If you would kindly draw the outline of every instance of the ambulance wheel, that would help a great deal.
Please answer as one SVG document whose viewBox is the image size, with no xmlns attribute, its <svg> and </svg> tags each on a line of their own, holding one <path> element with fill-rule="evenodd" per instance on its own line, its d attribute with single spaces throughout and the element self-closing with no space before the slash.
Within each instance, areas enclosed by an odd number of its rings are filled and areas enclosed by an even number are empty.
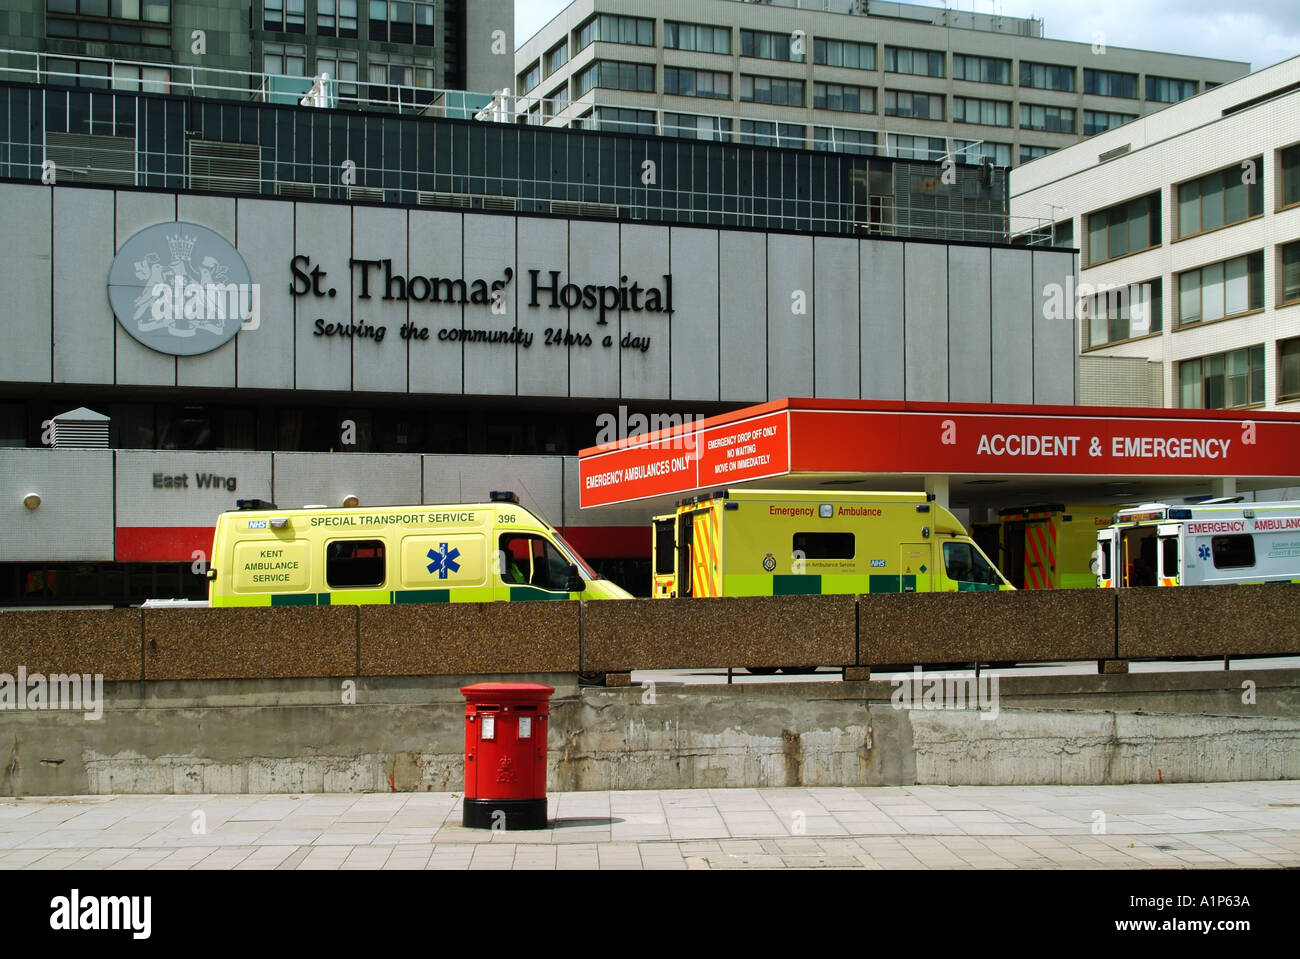
<svg viewBox="0 0 1300 959">
<path fill-rule="evenodd" d="M 803 675 L 817 673 L 818 666 L 799 666 L 797 667 L 782 667 L 781 671 L 788 675 Z"/>
<path fill-rule="evenodd" d="M 745 667 L 750 674 L 757 675 L 772 675 L 778 672 L 779 667 Z"/>
</svg>

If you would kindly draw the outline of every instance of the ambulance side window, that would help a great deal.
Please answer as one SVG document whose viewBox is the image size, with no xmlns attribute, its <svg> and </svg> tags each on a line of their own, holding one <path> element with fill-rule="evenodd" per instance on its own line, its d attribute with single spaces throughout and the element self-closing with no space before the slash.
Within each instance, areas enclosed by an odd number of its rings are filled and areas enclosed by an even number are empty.
<svg viewBox="0 0 1300 959">
<path fill-rule="evenodd" d="M 501 577 L 507 584 L 526 585 L 548 590 L 567 591 L 569 575 L 569 562 L 545 537 L 519 533 L 504 533 L 500 536 L 499 545 L 502 555 Z"/>
<path fill-rule="evenodd" d="M 1255 554 L 1253 536 L 1246 534 L 1242 535 L 1220 536 L 1212 537 L 1211 543 L 1214 567 L 1218 569 L 1246 568 L 1255 566 Z"/>
<path fill-rule="evenodd" d="M 850 532 L 798 532 L 793 535 L 792 552 L 796 554 L 802 553 L 803 559 L 814 560 L 827 560 L 852 559 L 855 555 L 855 535 Z"/>
<path fill-rule="evenodd" d="M 1168 536 L 1161 539 L 1161 576 L 1166 577 L 1175 577 L 1179 575 L 1178 568 L 1179 560 L 1178 539 L 1174 536 Z"/>
<path fill-rule="evenodd" d="M 966 582 L 989 585 L 998 585 L 1002 582 L 995 569 L 968 543 L 944 543 L 943 550 L 946 576 L 951 580 L 958 582 Z"/>
<path fill-rule="evenodd" d="M 1104 579 L 1109 579 L 1111 575 L 1111 542 L 1108 540 L 1099 542 L 1099 567 L 1097 571 L 1097 575 Z"/>
<path fill-rule="evenodd" d="M 337 540 L 328 543 L 326 549 L 326 582 L 332 588 L 379 586 L 385 582 L 385 555 L 384 542 L 377 540 Z"/>
<path fill-rule="evenodd" d="M 674 555 L 675 549 L 674 522 L 672 518 L 655 522 L 655 575 L 671 575 L 674 571 Z"/>
</svg>

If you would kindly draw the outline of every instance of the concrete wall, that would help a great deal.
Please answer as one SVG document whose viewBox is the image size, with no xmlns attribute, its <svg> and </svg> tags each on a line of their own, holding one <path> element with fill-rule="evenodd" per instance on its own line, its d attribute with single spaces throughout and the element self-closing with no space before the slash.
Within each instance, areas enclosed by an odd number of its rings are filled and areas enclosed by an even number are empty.
<svg viewBox="0 0 1300 959">
<path fill-rule="evenodd" d="M 1146 782 L 1300 779 L 1300 672 L 1275 671 L 1006 679 L 1000 684 L 997 712 L 900 708 L 891 700 L 899 686 L 890 682 L 687 687 L 647 689 L 578 689 L 567 674 L 533 674 L 493 677 L 544 682 L 556 688 L 550 715 L 548 787 L 552 790 L 860 785 L 1116 784 Z M 342 680 L 121 683 L 108 685 L 103 718 L 89 721 L 76 712 L 1 712 L 0 717 L 0 795 L 260 793 L 459 790 L 463 787 L 463 684 L 483 677 L 452 676 L 439 679 L 362 679 L 351 692 Z M 1257 683 L 1258 705 L 1242 705 L 1241 682 Z"/>
<path fill-rule="evenodd" d="M 947 401 L 998 400 L 998 382 L 1011 381 L 1016 399 L 1064 405 L 1076 399 L 1070 327 L 1035 329 L 1029 324 L 1044 285 L 1064 282 L 1073 270 L 1070 256 L 1030 250 L 558 219 L 477 212 L 444 212 L 178 194 L 172 192 L 1 184 L 0 207 L 18 213 L 0 224 L 0 238 L 14 267 L 0 277 L 0 314 L 32 331 L 0 358 L 0 381 L 267 390 L 300 390 L 692 401 L 758 402 L 790 396 Z M 235 245 L 260 290 L 260 323 L 209 354 L 180 358 L 146 348 L 115 321 L 104 280 L 115 252 L 141 228 L 178 219 L 209 227 Z M 358 260 L 390 260 L 394 275 L 500 281 L 511 271 L 502 307 L 384 297 L 383 269 L 371 269 L 367 297 Z M 553 308 L 544 289 L 533 306 L 531 269 L 545 288 L 556 270 L 561 284 L 656 287 L 666 296 L 664 274 L 672 274 L 672 313 L 611 309 L 604 318 L 587 306 Z M 510 331 L 517 328 L 533 337 L 528 343 L 462 342 L 463 331 Z M 384 327 L 383 338 L 322 334 L 316 323 Z M 322 270 L 319 292 L 301 292 L 306 281 L 290 272 L 295 255 L 303 272 Z M 590 336 L 590 345 L 547 345 L 547 330 Z M 998 369 L 999 352 L 1013 346 L 1021 353 L 1010 372 Z M 408 322 L 428 331 L 428 339 L 403 339 L 398 332 Z"/>
</svg>

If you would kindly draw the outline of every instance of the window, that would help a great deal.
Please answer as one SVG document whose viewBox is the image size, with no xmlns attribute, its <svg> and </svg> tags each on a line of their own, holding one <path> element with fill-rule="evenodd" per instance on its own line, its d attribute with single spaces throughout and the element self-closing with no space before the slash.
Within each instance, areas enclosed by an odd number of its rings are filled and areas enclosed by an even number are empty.
<svg viewBox="0 0 1300 959">
<path fill-rule="evenodd" d="M 1179 542 L 1177 536 L 1166 536 L 1160 538 L 1161 561 L 1161 574 L 1165 577 L 1177 577 L 1179 573 Z"/>
<path fill-rule="evenodd" d="M 1211 540 L 1213 563 L 1216 569 L 1248 568 L 1255 565 L 1254 537 L 1250 533 L 1226 536 L 1214 536 Z"/>
<path fill-rule="evenodd" d="M 846 560 L 855 558 L 855 535 L 850 532 L 796 532 L 792 538 L 792 557 L 810 560 Z"/>
<path fill-rule="evenodd" d="M 803 148 L 805 144 L 805 128 L 800 124 L 775 123 L 768 121 L 742 120 L 740 120 L 740 143 L 791 148 Z"/>
<path fill-rule="evenodd" d="M 568 61 L 568 45 L 566 40 L 557 45 L 547 52 L 544 59 L 546 75 L 551 75 Z"/>
<path fill-rule="evenodd" d="M 1160 332 L 1163 326 L 1163 302 L 1161 277 L 1143 283 L 1121 286 L 1094 294 L 1083 299 L 1081 303 L 1081 316 L 1085 325 L 1084 338 L 1088 347 L 1097 347 Z"/>
<path fill-rule="evenodd" d="M 170 93 L 170 70 L 163 67 L 142 67 L 115 62 L 113 66 L 112 79 L 112 88 L 116 90 L 133 91 L 142 91 L 148 93 Z"/>
<path fill-rule="evenodd" d="M 664 94 L 729 100 L 731 96 L 730 86 L 731 74 L 727 73 L 671 67 L 664 67 Z"/>
<path fill-rule="evenodd" d="M 837 84 L 813 83 L 813 108 L 847 112 L 875 113 L 875 89 Z"/>
<path fill-rule="evenodd" d="M 904 91 L 886 90 L 885 95 L 885 115 L 923 119 L 943 119 L 943 106 L 944 98 L 940 95 L 915 93 Z"/>
<path fill-rule="evenodd" d="M 804 106 L 804 81 L 745 75 L 740 76 L 740 101 L 747 102 L 768 103 L 777 105 Z"/>
<path fill-rule="evenodd" d="M 328 542 L 326 552 L 326 582 L 330 588 L 369 587 L 383 586 L 385 580 L 385 554 L 383 540 L 337 540 Z"/>
<path fill-rule="evenodd" d="M 534 88 L 539 84 L 541 79 L 540 66 L 539 62 L 534 62 L 523 72 L 518 75 L 518 92 L 524 93 Z"/>
<path fill-rule="evenodd" d="M 593 42 L 616 43 L 647 46 L 654 46 L 654 21 L 650 19 L 604 14 L 600 14 L 592 17 L 578 28 L 574 52 L 580 51 Z"/>
<path fill-rule="evenodd" d="M 1263 159 L 1259 156 L 1178 186 L 1178 234 L 1180 238 L 1211 230 L 1263 214 L 1263 188 L 1262 181 Z"/>
<path fill-rule="evenodd" d="M 409 0 L 368 0 L 369 20 L 369 36 L 371 40 L 408 44 L 417 43 L 425 45 L 433 45 L 434 6 L 430 3 L 407 2 Z M 287 3 L 301 3 L 303 0 L 283 0 Z"/>
<path fill-rule="evenodd" d="M 659 576 L 672 575 L 675 571 L 675 520 L 671 518 L 666 520 L 658 520 L 654 522 L 655 532 L 655 575 Z"/>
<path fill-rule="evenodd" d="M 1000 575 L 988 562 L 979 551 L 969 543 L 957 542 L 948 542 L 943 544 L 943 552 L 945 572 L 948 579 L 960 583 L 968 583 L 996 587 L 1001 585 L 1003 581 Z"/>
<path fill-rule="evenodd" d="M 1024 87 L 1070 92 L 1075 91 L 1075 68 L 1021 61 L 1020 66 L 1020 85 Z"/>
<path fill-rule="evenodd" d="M 357 38 L 357 0 L 317 0 L 317 34 L 327 36 L 338 36 L 344 38 Z M 429 22 L 429 35 L 428 43 L 432 43 L 432 18 Z M 420 6 L 427 9 L 431 16 L 432 5 L 422 4 Z"/>
<path fill-rule="evenodd" d="M 705 140 L 730 140 L 732 126 L 730 118 L 666 112 L 663 115 L 664 135 Z"/>
<path fill-rule="evenodd" d="M 1011 61 L 1005 59 L 973 56 L 953 53 L 953 79 L 998 84 L 1010 84 Z"/>
<path fill-rule="evenodd" d="M 876 70 L 876 46 L 872 44 L 817 38 L 814 42 L 814 63 L 823 65 L 868 70 Z"/>
<path fill-rule="evenodd" d="M 815 126 L 813 137 L 813 150 L 839 152 L 862 155 L 875 155 L 877 140 L 876 133 L 871 131 L 852 130 L 820 126 Z"/>
<path fill-rule="evenodd" d="M 668 49 L 729 55 L 731 51 L 731 29 L 722 27 L 665 21 L 664 26 L 664 47 Z"/>
<path fill-rule="evenodd" d="M 1137 74 L 1096 70 L 1084 68 L 1084 94 L 1137 99 Z"/>
<path fill-rule="evenodd" d="M 1279 342 L 1278 348 L 1280 362 L 1279 391 L 1279 399 L 1293 399 L 1300 398 L 1300 339 L 1293 339 L 1287 341 Z"/>
<path fill-rule="evenodd" d="M 654 113 L 650 111 L 607 107 L 600 107 L 596 109 L 597 129 L 603 132 L 630 133 L 638 133 L 642 135 L 654 135 L 656 129 Z"/>
<path fill-rule="evenodd" d="M 1083 135 L 1088 136 L 1100 133 L 1136 119 L 1136 115 L 1088 110 L 1084 110 Z"/>
<path fill-rule="evenodd" d="M 1175 103 L 1197 94 L 1197 86 L 1196 81 L 1167 78 L 1148 75 L 1145 79 L 1145 91 L 1147 100 L 1169 103 Z"/>
<path fill-rule="evenodd" d="M 1300 203 L 1300 144 L 1281 150 L 1280 158 L 1281 164 L 1282 206 L 1287 207 Z"/>
<path fill-rule="evenodd" d="M 1300 241 L 1296 241 L 1281 247 L 1281 268 L 1280 272 L 1281 288 L 1281 295 L 1279 299 L 1279 305 L 1300 302 Z"/>
<path fill-rule="evenodd" d="M 266 43 L 263 48 L 263 71 L 268 74 L 300 77 L 305 76 L 306 60 L 305 46 L 297 45 Z"/>
<path fill-rule="evenodd" d="M 576 95 L 581 96 L 595 88 L 621 90 L 633 92 L 654 92 L 654 65 L 614 61 L 597 61 L 577 75 Z"/>
<path fill-rule="evenodd" d="M 1222 319 L 1263 308 L 1263 255 L 1261 251 L 1179 274 L 1179 325 L 1183 326 Z"/>
<path fill-rule="evenodd" d="M 1020 148 L 1019 161 L 1022 164 L 1047 155 L 1054 152 L 1055 148 L 1051 147 L 1022 144 Z"/>
<path fill-rule="evenodd" d="M 921 160 L 940 159 L 947 154 L 946 140 L 941 137 L 929 137 L 886 133 L 886 149 L 887 155 L 903 159 L 917 159 Z"/>
<path fill-rule="evenodd" d="M 112 18 L 120 20 L 145 21 L 155 23 L 170 23 L 170 12 L 171 0 L 46 0 L 46 9 L 48 13 L 57 15 L 62 14 Z"/>
<path fill-rule="evenodd" d="M 1180 387 L 1180 405 L 1184 408 L 1225 409 L 1262 403 L 1264 399 L 1264 347 L 1260 345 L 1212 356 L 1183 361 L 1178 364 Z"/>
<path fill-rule="evenodd" d="M 740 56 L 794 62 L 804 62 L 803 52 L 794 52 L 792 48 L 792 37 L 788 34 L 763 32 L 740 29 Z"/>
<path fill-rule="evenodd" d="M 499 542 L 501 557 L 501 579 L 509 585 L 528 586 L 550 591 L 567 592 L 571 577 L 570 562 L 550 541 L 541 536 L 510 533 L 501 534 Z"/>
<path fill-rule="evenodd" d="M 1011 106 L 1009 102 L 978 99 L 963 97 L 953 97 L 953 122 L 1007 127 L 1011 126 Z"/>
<path fill-rule="evenodd" d="M 284 31 L 292 33 L 305 33 L 305 0 L 285 0 L 285 20 Z"/>
<path fill-rule="evenodd" d="M 1011 167 L 1011 145 L 1007 143 L 1000 143 L 988 141 L 977 142 L 972 140 L 954 139 L 953 144 L 954 153 L 961 155 L 964 162 L 973 164 L 978 163 L 982 159 L 989 159 L 995 166 L 1006 167 Z"/>
<path fill-rule="evenodd" d="M 340 97 L 358 97 L 358 52 L 321 48 L 318 53 L 316 64 L 316 74 L 327 73 L 333 81 L 337 81 L 337 92 Z"/>
<path fill-rule="evenodd" d="M 1071 108 L 1020 104 L 1020 128 L 1025 129 L 1072 134 L 1075 132 L 1075 111 Z"/>
<path fill-rule="evenodd" d="M 944 67 L 945 53 L 918 49 L 885 46 L 885 71 L 890 72 L 943 78 L 945 74 Z"/>
<path fill-rule="evenodd" d="M 1161 238 L 1160 193 L 1155 193 L 1087 216 L 1089 238 L 1088 261 L 1090 265 L 1160 245 Z"/>
<path fill-rule="evenodd" d="M 551 119 L 559 115 L 567 106 L 569 102 L 568 86 L 566 82 L 559 87 L 543 100 L 542 113 L 544 119 Z"/>
<path fill-rule="evenodd" d="M 366 94 L 372 100 L 414 103 L 416 98 L 412 88 L 429 89 L 433 87 L 434 72 L 432 60 L 396 55 L 381 55 L 373 52 L 368 55 L 367 69 L 369 86 Z"/>
</svg>

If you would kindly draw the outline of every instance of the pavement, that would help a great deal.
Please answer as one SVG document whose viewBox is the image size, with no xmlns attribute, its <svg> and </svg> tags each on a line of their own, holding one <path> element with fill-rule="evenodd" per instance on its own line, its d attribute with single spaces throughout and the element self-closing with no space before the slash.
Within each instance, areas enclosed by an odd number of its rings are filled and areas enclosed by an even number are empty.
<svg viewBox="0 0 1300 959">
<path fill-rule="evenodd" d="M 463 829 L 459 794 L 437 793 L 0 797 L 0 869 L 722 869 L 771 868 L 965 869 L 1300 868 L 1300 781 L 1106 786 L 945 786 L 663 790 L 558 793 L 550 795 L 551 828 L 526 833 Z"/>
</svg>

